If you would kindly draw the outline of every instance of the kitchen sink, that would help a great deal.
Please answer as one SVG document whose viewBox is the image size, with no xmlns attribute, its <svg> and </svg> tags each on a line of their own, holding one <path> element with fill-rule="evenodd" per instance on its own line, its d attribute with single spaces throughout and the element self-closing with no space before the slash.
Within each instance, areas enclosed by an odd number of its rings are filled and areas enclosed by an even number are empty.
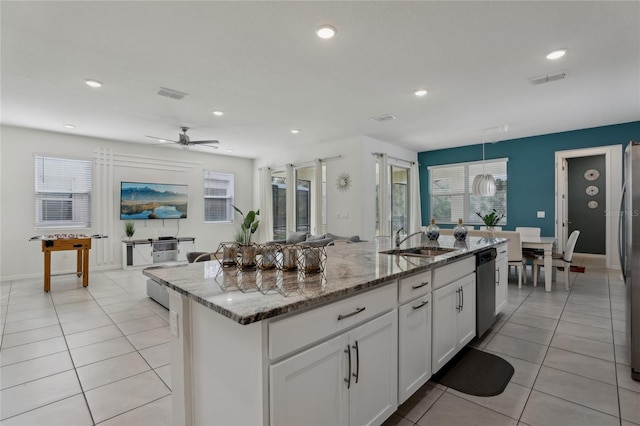
<svg viewBox="0 0 640 426">
<path fill-rule="evenodd" d="M 417 247 L 418 248 L 396 249 L 379 252 L 382 254 L 399 255 L 405 256 L 422 257 L 434 257 L 440 255 L 446 254 L 457 250 L 459 249 L 449 248 Z"/>
</svg>

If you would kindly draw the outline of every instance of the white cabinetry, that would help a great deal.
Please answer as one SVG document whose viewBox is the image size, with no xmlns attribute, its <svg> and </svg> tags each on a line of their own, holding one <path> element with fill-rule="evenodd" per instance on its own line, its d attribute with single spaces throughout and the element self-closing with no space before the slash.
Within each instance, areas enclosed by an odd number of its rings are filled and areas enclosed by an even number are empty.
<svg viewBox="0 0 640 426">
<path fill-rule="evenodd" d="M 475 258 L 468 259 L 434 270 L 434 287 L 438 287 L 432 293 L 433 304 L 432 353 L 432 373 L 435 373 L 475 336 L 476 305 Z M 467 275 L 457 278 L 461 275 L 466 273 Z"/>
<path fill-rule="evenodd" d="M 432 272 L 428 271 L 399 280 L 399 299 L 400 305 L 398 309 L 399 321 L 398 352 L 398 404 L 402 404 L 407 399 L 431 377 L 431 283 Z"/>
<path fill-rule="evenodd" d="M 503 309 L 507 302 L 508 288 L 508 268 L 507 245 L 505 244 L 497 247 L 496 270 L 496 281 L 495 304 L 495 314 L 497 315 Z"/>
<path fill-rule="evenodd" d="M 397 409 L 398 317 L 396 308 L 397 284 L 391 283 L 380 288 L 329 305 L 269 323 L 269 358 L 277 360 L 269 367 L 270 381 L 270 425 L 379 425 Z"/>
</svg>

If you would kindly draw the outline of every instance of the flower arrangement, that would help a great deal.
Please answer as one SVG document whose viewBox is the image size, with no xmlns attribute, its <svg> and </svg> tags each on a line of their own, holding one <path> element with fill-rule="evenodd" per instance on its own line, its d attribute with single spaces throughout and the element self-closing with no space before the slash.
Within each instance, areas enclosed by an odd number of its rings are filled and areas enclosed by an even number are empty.
<svg viewBox="0 0 640 426">
<path fill-rule="evenodd" d="M 477 216 L 481 218 L 484 223 L 487 227 L 493 227 L 498 225 L 498 223 L 506 216 L 503 214 L 498 214 L 495 208 L 488 214 L 484 215 L 480 214 L 482 213 L 476 212 Z"/>
</svg>

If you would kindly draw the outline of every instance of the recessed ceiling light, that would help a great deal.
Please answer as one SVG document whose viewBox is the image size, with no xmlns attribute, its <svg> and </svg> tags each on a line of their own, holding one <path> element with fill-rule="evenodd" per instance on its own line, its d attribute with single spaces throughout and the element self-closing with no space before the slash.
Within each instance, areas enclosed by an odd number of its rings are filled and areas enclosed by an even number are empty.
<svg viewBox="0 0 640 426">
<path fill-rule="evenodd" d="M 567 53 L 567 49 L 560 49 L 553 51 L 546 56 L 546 58 L 550 60 L 554 60 L 558 59 L 562 57 Z"/>
<path fill-rule="evenodd" d="M 425 89 L 419 89 L 415 91 L 414 94 L 419 97 L 423 97 L 423 96 L 427 95 L 428 91 Z"/>
<path fill-rule="evenodd" d="M 102 83 L 98 81 L 89 79 L 86 79 L 85 82 L 88 86 L 95 88 L 97 88 L 102 87 Z"/>
<path fill-rule="evenodd" d="M 222 116 L 224 113 L 221 111 L 213 111 L 213 115 L 218 116 Z"/>
<path fill-rule="evenodd" d="M 227 149 L 227 152 L 232 152 L 235 150 L 231 149 Z"/>
<path fill-rule="evenodd" d="M 75 127 L 74 125 L 70 124 L 63 124 L 63 128 L 64 127 L 68 129 L 74 129 Z"/>
<path fill-rule="evenodd" d="M 298 129 L 292 129 L 289 131 L 293 134 L 297 134 L 300 133 L 300 130 Z"/>
<path fill-rule="evenodd" d="M 323 39 L 329 39 L 334 37 L 337 31 L 336 28 L 330 25 L 323 25 L 319 27 L 318 28 L 316 32 L 317 36 Z"/>
</svg>

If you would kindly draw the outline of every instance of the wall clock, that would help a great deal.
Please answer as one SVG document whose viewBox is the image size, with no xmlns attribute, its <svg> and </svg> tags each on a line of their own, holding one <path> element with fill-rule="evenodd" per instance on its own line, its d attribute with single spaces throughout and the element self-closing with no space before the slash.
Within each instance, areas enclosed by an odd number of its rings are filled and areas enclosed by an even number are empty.
<svg viewBox="0 0 640 426">
<path fill-rule="evenodd" d="M 588 186 L 585 191 L 587 195 L 592 196 L 594 196 L 598 194 L 599 192 L 599 188 L 596 186 L 590 185 L 592 186 Z"/>
<path fill-rule="evenodd" d="M 596 169 L 588 169 L 584 174 L 584 178 L 588 181 L 594 181 L 598 179 L 600 175 L 600 172 Z"/>
<path fill-rule="evenodd" d="M 349 173 L 345 172 L 343 172 L 338 175 L 336 179 L 336 187 L 339 191 L 343 192 L 347 192 L 350 189 L 351 185 L 351 177 Z"/>
<path fill-rule="evenodd" d="M 590 209 L 594 209 L 598 207 L 598 202 L 594 200 L 587 202 L 587 207 Z"/>
</svg>

